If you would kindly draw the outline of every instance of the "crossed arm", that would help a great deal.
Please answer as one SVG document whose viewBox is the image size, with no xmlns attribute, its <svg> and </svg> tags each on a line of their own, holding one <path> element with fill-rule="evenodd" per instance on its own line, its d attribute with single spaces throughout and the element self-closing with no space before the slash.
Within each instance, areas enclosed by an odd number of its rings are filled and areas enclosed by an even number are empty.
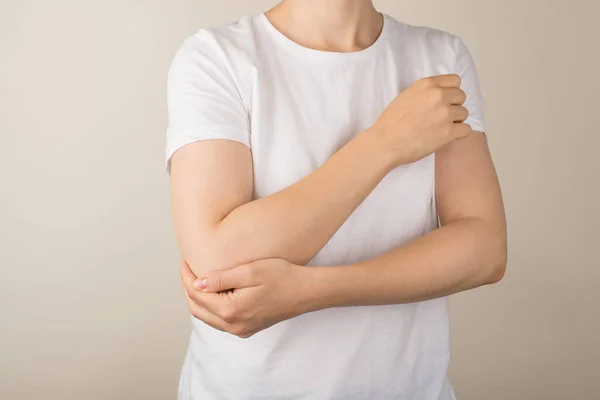
<svg viewBox="0 0 600 400">
<path fill-rule="evenodd" d="M 384 255 L 354 265 L 329 267 L 302 267 L 322 248 L 354 210 L 394 166 L 386 151 L 370 132 L 363 132 L 345 146 L 316 171 L 288 188 L 265 198 L 252 200 L 251 150 L 238 143 L 218 140 L 194 143 L 179 150 L 172 159 L 172 203 L 177 237 L 183 257 L 182 278 L 192 314 L 211 326 L 245 338 L 278 322 L 306 312 L 338 306 L 396 304 L 435 298 L 499 281 L 503 275 L 506 263 L 506 227 L 499 185 L 484 135 L 476 131 L 466 138 L 451 142 L 436 152 L 436 197 L 441 227 Z"/>
</svg>

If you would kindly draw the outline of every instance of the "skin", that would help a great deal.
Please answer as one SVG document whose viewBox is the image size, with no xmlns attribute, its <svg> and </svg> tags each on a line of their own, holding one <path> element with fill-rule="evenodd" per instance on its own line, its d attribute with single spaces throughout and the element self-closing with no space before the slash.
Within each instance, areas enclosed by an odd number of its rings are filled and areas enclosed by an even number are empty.
<svg viewBox="0 0 600 400">
<path fill-rule="evenodd" d="M 200 141 L 183 147 L 174 154 L 171 164 L 172 206 L 177 238 L 184 260 L 181 265 L 181 279 L 192 315 L 217 329 L 245 338 L 279 322 L 301 314 L 331 307 L 396 304 L 427 300 L 497 282 L 503 277 L 506 265 L 506 226 L 500 189 L 484 133 L 472 131 L 464 122 L 469 115 L 463 105 L 467 95 L 460 89 L 460 78 L 455 74 L 421 79 L 397 96 L 372 127 L 360 133 L 314 172 L 284 190 L 260 199 L 252 200 L 252 166 L 250 150 L 241 144 L 223 140 Z M 354 210 L 392 169 L 418 160 L 434 152 L 436 159 L 436 198 L 441 227 L 386 254 L 360 263 L 342 266 L 304 267 L 329 240 Z M 381 18 L 370 1 L 332 0 L 325 2 L 314 0 L 286 0 L 266 14 L 272 23 L 286 35 L 306 46 L 331 51 L 355 51 L 373 44 L 381 29 Z"/>
</svg>

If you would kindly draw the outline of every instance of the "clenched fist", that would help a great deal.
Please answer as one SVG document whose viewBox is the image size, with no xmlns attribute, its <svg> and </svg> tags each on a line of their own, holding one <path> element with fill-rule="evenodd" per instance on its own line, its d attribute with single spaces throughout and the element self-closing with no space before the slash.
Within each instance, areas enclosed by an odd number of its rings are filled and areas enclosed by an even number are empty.
<svg viewBox="0 0 600 400">
<path fill-rule="evenodd" d="M 463 122 L 468 118 L 468 111 L 463 105 L 466 99 L 466 93 L 460 89 L 461 80 L 459 76 L 454 74 L 450 74 L 420 79 L 410 87 L 399 94 L 382 113 L 376 122 L 369 130 L 380 137 L 384 142 L 386 147 L 394 153 L 393 157 L 398 165 L 414 162 L 434 152 L 448 143 L 454 140 L 466 137 L 471 133 L 471 127 Z"/>
</svg>

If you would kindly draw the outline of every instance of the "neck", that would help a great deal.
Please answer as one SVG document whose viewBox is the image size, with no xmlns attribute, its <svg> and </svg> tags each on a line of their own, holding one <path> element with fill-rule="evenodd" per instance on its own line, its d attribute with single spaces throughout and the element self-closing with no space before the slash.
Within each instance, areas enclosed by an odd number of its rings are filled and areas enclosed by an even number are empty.
<svg viewBox="0 0 600 400">
<path fill-rule="evenodd" d="M 284 0 L 265 14 L 274 26 L 287 37 L 303 46 L 319 50 L 341 52 L 359 51 L 368 47 L 375 42 L 381 31 L 383 22 L 381 16 L 374 7 L 371 0 Z"/>
</svg>

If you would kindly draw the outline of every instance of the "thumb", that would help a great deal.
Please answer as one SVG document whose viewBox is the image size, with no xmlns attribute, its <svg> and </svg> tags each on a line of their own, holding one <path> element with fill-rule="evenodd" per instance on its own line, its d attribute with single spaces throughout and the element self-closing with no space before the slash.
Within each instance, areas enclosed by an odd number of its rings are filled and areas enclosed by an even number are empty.
<svg viewBox="0 0 600 400">
<path fill-rule="evenodd" d="M 243 268 L 235 267 L 227 270 L 217 271 L 210 272 L 200 277 L 194 281 L 193 286 L 196 289 L 205 292 L 218 292 L 226 290 L 241 288 L 246 286 L 245 277 L 243 273 Z"/>
</svg>

